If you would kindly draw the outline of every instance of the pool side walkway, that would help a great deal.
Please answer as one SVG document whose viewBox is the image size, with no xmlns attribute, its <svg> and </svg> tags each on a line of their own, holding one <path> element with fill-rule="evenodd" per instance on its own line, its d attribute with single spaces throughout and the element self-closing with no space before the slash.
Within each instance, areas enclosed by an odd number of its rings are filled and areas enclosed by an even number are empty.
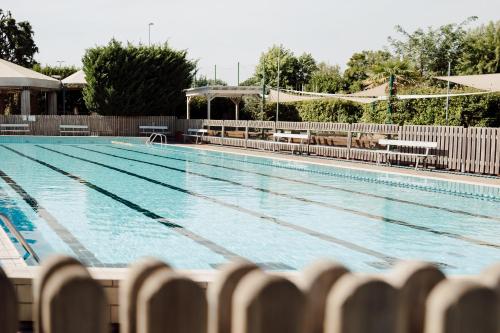
<svg viewBox="0 0 500 333">
<path fill-rule="evenodd" d="M 8 235 L 3 228 L 0 227 L 0 266 L 5 270 L 12 268 L 23 268 L 27 266 L 23 258 L 13 244 L 10 239 Z"/>
<path fill-rule="evenodd" d="M 427 178 L 485 186 L 500 187 L 500 177 L 494 177 L 469 174 L 462 174 L 454 172 L 437 171 L 421 169 L 417 170 L 413 168 L 406 168 L 382 165 L 377 165 L 374 163 L 336 159 L 302 155 L 293 155 L 288 152 L 279 153 L 253 149 L 248 149 L 223 146 L 212 144 L 171 144 L 175 146 L 204 150 L 229 153 L 248 156 L 262 157 L 285 161 L 289 161 L 344 168 L 366 171 L 379 172 L 423 178 Z"/>
</svg>

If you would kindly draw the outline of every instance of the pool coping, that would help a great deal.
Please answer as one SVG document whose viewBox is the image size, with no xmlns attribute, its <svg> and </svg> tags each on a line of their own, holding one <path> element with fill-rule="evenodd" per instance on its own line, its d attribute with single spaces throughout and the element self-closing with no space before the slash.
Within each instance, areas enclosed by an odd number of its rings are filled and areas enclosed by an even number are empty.
<svg viewBox="0 0 500 333">
<path fill-rule="evenodd" d="M 335 167 L 354 170 L 389 174 L 401 176 L 406 176 L 424 179 L 431 179 L 473 185 L 488 186 L 486 187 L 500 188 L 500 177 L 479 176 L 472 174 L 462 173 L 440 172 L 422 169 L 416 170 L 412 168 L 402 168 L 384 165 L 379 165 L 372 163 L 365 163 L 358 161 L 352 161 L 340 159 L 324 158 L 313 156 L 309 156 L 272 152 L 263 150 L 239 148 L 212 144 L 186 144 L 172 143 L 171 146 L 234 154 L 242 156 L 260 157 L 289 162 L 295 162 L 316 165 Z"/>
</svg>

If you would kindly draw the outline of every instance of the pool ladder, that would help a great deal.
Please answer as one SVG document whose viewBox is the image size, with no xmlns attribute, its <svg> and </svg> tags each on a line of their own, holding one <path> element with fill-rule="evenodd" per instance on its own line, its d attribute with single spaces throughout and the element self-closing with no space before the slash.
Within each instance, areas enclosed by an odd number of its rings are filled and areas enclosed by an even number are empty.
<svg viewBox="0 0 500 333">
<path fill-rule="evenodd" d="M 146 145 L 152 145 L 154 144 L 156 139 L 159 138 L 160 138 L 160 142 L 158 144 L 162 145 L 166 145 L 167 143 L 167 136 L 163 134 L 159 133 L 152 133 L 146 142 Z"/>
</svg>

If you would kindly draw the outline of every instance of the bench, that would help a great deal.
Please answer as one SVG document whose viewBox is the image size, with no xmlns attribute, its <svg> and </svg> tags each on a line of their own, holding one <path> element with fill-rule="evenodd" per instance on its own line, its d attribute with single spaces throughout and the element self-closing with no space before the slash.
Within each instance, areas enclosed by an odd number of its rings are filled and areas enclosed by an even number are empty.
<svg viewBox="0 0 500 333">
<path fill-rule="evenodd" d="M 305 140 L 308 144 L 311 137 L 307 134 L 302 134 L 280 133 L 273 133 L 273 139 L 272 143 L 273 151 L 275 151 L 275 148 L 281 146 L 287 146 L 292 145 L 292 155 L 294 152 L 294 147 L 299 147 L 303 145 Z M 292 140 L 296 139 L 301 141 L 298 143 L 293 143 Z M 286 142 L 279 141 L 283 139 L 287 140 L 286 141 Z"/>
<path fill-rule="evenodd" d="M 66 134 L 70 134 L 74 135 L 79 134 L 83 134 L 90 135 L 90 131 L 88 126 L 86 125 L 60 125 L 59 127 L 60 135 L 62 136 Z"/>
<path fill-rule="evenodd" d="M 30 128 L 29 124 L 23 123 L 25 124 L 0 124 L 0 133 L 28 133 L 30 132 Z"/>
<path fill-rule="evenodd" d="M 410 156 L 416 158 L 415 166 L 415 170 L 417 170 L 421 159 L 425 169 L 427 160 L 427 159 L 436 155 L 430 155 L 430 149 L 437 149 L 437 142 L 413 141 L 405 140 L 401 140 L 381 139 L 378 141 L 379 145 L 387 146 L 387 149 L 383 150 L 376 150 L 377 156 L 377 164 L 380 164 L 381 157 L 385 155 L 387 164 L 389 164 L 389 155 Z M 392 150 L 391 151 L 391 147 L 401 147 L 420 148 L 425 149 L 425 153 L 409 153 Z"/>
<path fill-rule="evenodd" d="M 195 143 L 197 144 L 202 142 L 203 137 L 207 135 L 208 134 L 208 130 L 206 129 L 188 129 L 186 134 L 183 134 L 184 138 L 184 142 L 185 142 L 187 137 L 192 137 L 196 139 Z"/>
<path fill-rule="evenodd" d="M 139 128 L 139 133 L 142 134 L 150 135 L 155 133 L 164 134 L 166 135 L 171 134 L 168 130 L 169 129 L 168 126 L 164 126 L 144 125 L 140 125 Z"/>
</svg>

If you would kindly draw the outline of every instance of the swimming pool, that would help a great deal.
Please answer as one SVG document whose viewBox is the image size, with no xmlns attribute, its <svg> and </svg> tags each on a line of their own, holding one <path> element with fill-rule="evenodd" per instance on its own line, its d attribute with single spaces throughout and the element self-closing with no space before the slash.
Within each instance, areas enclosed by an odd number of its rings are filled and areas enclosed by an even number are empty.
<svg viewBox="0 0 500 333">
<path fill-rule="evenodd" d="M 114 139 L 96 138 L 5 138 L 0 138 L 0 213 L 10 218 L 42 259 L 54 252 L 73 255 L 89 266 L 123 266 L 143 256 L 156 256 L 181 269 L 210 269 L 236 258 L 243 258 L 260 264 L 269 269 L 284 270 L 299 269 L 318 258 L 332 258 L 357 271 L 374 272 L 388 268 L 399 259 L 417 259 L 438 263 L 447 273 L 462 274 L 476 273 L 487 265 L 500 260 L 500 189 L 432 179 L 325 166 L 173 146 L 150 148 L 136 141 L 129 145 L 110 143 Z"/>
</svg>

